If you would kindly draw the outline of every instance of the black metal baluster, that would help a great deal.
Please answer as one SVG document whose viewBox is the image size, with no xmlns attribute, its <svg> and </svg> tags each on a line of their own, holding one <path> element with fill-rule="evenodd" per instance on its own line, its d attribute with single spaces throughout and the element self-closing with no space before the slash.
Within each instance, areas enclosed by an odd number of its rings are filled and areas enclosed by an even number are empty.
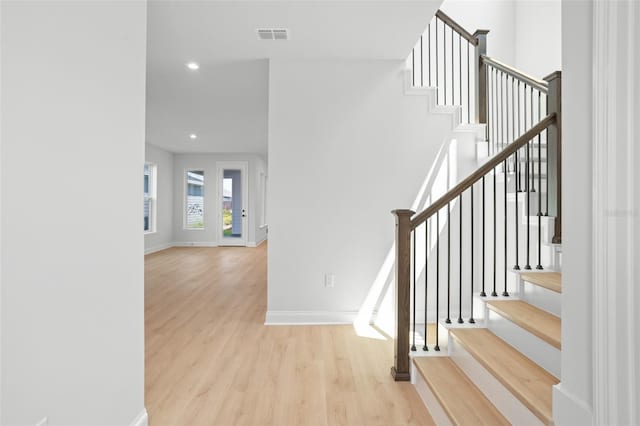
<svg viewBox="0 0 640 426">
<path fill-rule="evenodd" d="M 507 105 L 507 145 L 513 141 L 511 133 L 513 133 L 513 120 L 509 120 L 509 76 L 507 73 L 507 77 L 505 80 L 504 84 L 506 89 L 507 97 L 506 101 Z M 513 118 L 513 108 L 511 108 L 511 115 Z M 509 161 L 507 161 L 507 166 L 509 165 Z M 510 121 L 511 122 L 511 126 L 509 126 Z M 505 179 L 506 177 L 506 171 L 505 173 Z M 511 132 L 508 131 L 511 130 Z"/>
<path fill-rule="evenodd" d="M 500 123 L 500 128 L 499 143 L 498 147 L 501 151 L 504 146 L 504 103 L 502 100 L 503 95 L 502 90 L 502 80 L 504 76 L 504 72 L 500 71 L 500 75 L 498 81 L 499 85 L 497 89 L 498 93 L 498 102 L 500 106 L 500 110 L 498 115 L 498 119 Z"/>
<path fill-rule="evenodd" d="M 528 146 L 525 145 L 522 150 L 524 159 L 523 175 L 522 184 L 524 185 L 523 192 L 529 192 L 528 169 Z M 528 104 L 527 99 L 527 89 L 528 85 L 525 83 L 523 83 L 523 127 L 522 131 L 526 132 L 529 127 L 527 123 L 529 117 L 527 108 Z"/>
<path fill-rule="evenodd" d="M 420 49 L 421 53 L 420 58 L 420 82 L 421 82 L 420 86 L 424 88 L 424 80 L 423 76 L 424 64 L 424 50 L 423 41 L 423 37 L 421 34 L 420 39 Z"/>
<path fill-rule="evenodd" d="M 505 73 L 501 72 L 499 81 L 499 85 L 500 119 L 500 129 L 501 133 L 500 142 L 500 151 L 504 150 L 505 144 L 505 135 L 504 131 L 505 123 L 505 116 L 504 112 L 505 108 L 504 101 L 504 74 Z M 502 167 L 504 170 L 505 165 L 503 162 Z"/>
<path fill-rule="evenodd" d="M 519 261 L 519 211 L 518 213 L 519 207 L 519 193 L 516 187 L 516 191 L 514 191 L 515 201 L 515 219 L 514 223 L 515 227 L 515 264 L 513 268 L 515 270 L 520 270 Z M 518 174 L 517 163 L 516 161 L 516 175 Z"/>
<path fill-rule="evenodd" d="M 447 76 L 446 61 L 447 63 L 446 54 L 446 24 L 443 20 L 443 75 L 444 85 L 443 83 L 444 89 L 444 100 L 443 105 L 446 105 L 447 101 Z"/>
<path fill-rule="evenodd" d="M 467 67 L 467 114 L 468 118 L 467 123 L 470 123 L 470 73 L 469 46 L 469 42 L 466 43 L 467 51 L 466 57 Z"/>
<path fill-rule="evenodd" d="M 459 51 L 459 98 L 461 109 L 461 115 L 460 120 L 462 123 L 462 110 L 463 106 L 462 99 L 462 64 L 461 57 L 462 59 L 461 53 L 462 49 L 461 48 L 461 38 L 462 38 L 460 34 L 458 34 L 459 42 L 459 47 L 458 45 Z"/>
<path fill-rule="evenodd" d="M 508 206 L 507 197 L 508 187 L 507 189 L 508 182 L 506 170 L 507 165 L 507 161 L 505 158 L 504 165 L 505 169 L 504 178 L 504 288 L 502 296 L 509 296 L 507 289 L 507 275 L 508 253 L 508 234 L 507 230 L 508 224 Z"/>
<path fill-rule="evenodd" d="M 451 323 L 450 314 L 450 296 L 451 290 L 450 286 L 451 282 L 451 246 L 451 239 L 450 226 L 451 222 L 450 217 L 450 202 L 447 206 L 447 317 L 445 322 L 449 324 Z"/>
<path fill-rule="evenodd" d="M 487 127 L 485 132 L 487 144 L 487 153 L 489 156 L 490 150 L 490 146 L 492 130 L 491 115 L 491 98 L 490 94 L 491 68 L 487 66 L 487 71 L 485 77 L 486 92 L 487 94 L 485 97 L 485 106 L 487 114 Z"/>
<path fill-rule="evenodd" d="M 492 104 L 491 93 L 492 69 L 487 65 L 486 81 L 487 91 L 486 101 L 487 115 L 487 154 L 491 156 L 491 145 L 493 138 L 493 123 Z"/>
<path fill-rule="evenodd" d="M 424 315 L 424 340 L 423 351 L 428 351 L 428 317 L 427 313 L 428 309 L 428 267 L 429 243 L 429 220 L 425 220 L 425 225 L 425 280 Z"/>
<path fill-rule="evenodd" d="M 538 203 L 538 262 L 536 266 L 536 270 L 542 270 L 543 268 L 541 264 L 541 240 L 542 232 L 541 228 L 542 208 L 542 180 L 541 169 L 542 159 L 541 155 L 542 151 L 541 144 L 542 144 L 541 133 L 539 133 L 538 136 Z M 538 114 L 539 120 L 541 113 L 541 94 L 539 90 L 538 95 Z"/>
<path fill-rule="evenodd" d="M 516 92 L 515 94 L 516 86 L 516 79 L 511 76 L 511 142 L 513 143 L 519 137 L 516 134 Z M 514 169 L 515 172 L 515 166 Z"/>
<path fill-rule="evenodd" d="M 513 268 L 515 270 L 520 270 L 519 263 L 519 218 L 518 214 L 519 206 L 519 159 L 518 152 L 516 149 L 515 156 L 515 162 L 514 160 L 515 168 L 514 172 L 515 180 L 515 188 L 514 192 L 515 200 L 515 230 L 514 228 L 515 236 L 515 264 Z M 520 83 L 518 80 L 518 120 L 517 122 L 518 128 L 516 133 L 515 126 L 516 123 L 514 118 L 514 141 L 519 135 L 520 128 L 519 117 L 519 97 Z M 512 104 L 515 100 L 515 98 L 512 91 Z M 515 104 L 514 103 L 514 114 L 516 109 Z"/>
<path fill-rule="evenodd" d="M 470 188 L 470 251 L 470 314 L 469 323 L 474 324 L 473 311 L 474 306 L 473 302 L 474 286 L 474 247 L 474 188 L 473 184 Z"/>
<path fill-rule="evenodd" d="M 412 230 L 413 240 L 413 247 L 412 260 L 413 266 L 412 270 L 413 274 L 413 317 L 412 338 L 412 342 L 411 351 L 416 351 L 415 341 L 416 327 L 415 328 L 416 320 L 416 306 L 417 302 L 416 297 L 416 289 L 417 285 L 416 278 L 416 234 L 416 230 Z"/>
<path fill-rule="evenodd" d="M 454 31 L 452 26 L 451 28 L 451 87 L 452 85 L 451 90 L 452 91 L 451 98 L 451 105 L 455 105 L 455 79 L 454 58 L 454 54 L 455 50 L 454 45 Z"/>
<path fill-rule="evenodd" d="M 415 46 L 412 50 L 412 86 L 415 87 Z"/>
<path fill-rule="evenodd" d="M 486 220 L 485 199 L 486 188 L 485 183 L 485 178 L 483 175 L 482 180 L 482 257 L 482 261 L 481 274 L 482 272 L 481 280 L 482 290 L 480 294 L 481 297 L 486 297 L 485 286 L 485 225 Z"/>
<path fill-rule="evenodd" d="M 429 86 L 432 86 L 432 82 L 431 61 L 431 24 L 429 24 L 428 29 L 428 59 L 428 74 Z"/>
<path fill-rule="evenodd" d="M 493 72 L 493 83 L 492 87 L 493 93 L 493 106 L 494 138 L 492 142 L 493 144 L 493 153 L 497 152 L 498 127 L 497 116 L 497 71 L 494 67 Z"/>
<path fill-rule="evenodd" d="M 497 273 L 496 261 L 497 259 L 497 238 L 496 234 L 497 222 L 496 194 L 497 187 L 496 184 L 497 177 L 496 170 L 494 167 L 493 172 L 493 290 L 491 294 L 493 297 L 497 296 L 496 288 L 497 282 L 496 283 Z"/>
<path fill-rule="evenodd" d="M 459 323 L 463 323 L 462 312 L 462 273 L 463 271 L 462 264 L 463 236 L 463 213 L 462 192 L 459 196 L 459 259 L 459 316 L 457 322 Z"/>
<path fill-rule="evenodd" d="M 531 192 L 536 192 L 535 185 L 535 173 L 534 160 L 535 162 L 534 155 L 534 146 L 532 142 L 528 147 L 531 151 L 530 159 L 532 163 L 530 167 L 532 168 L 531 175 Z M 535 123 L 534 118 L 534 107 L 533 86 L 530 90 L 531 114 L 531 127 L 533 127 Z"/>
<path fill-rule="evenodd" d="M 517 121 L 517 115 L 516 92 L 516 79 L 512 76 L 512 86 L 511 93 L 512 97 L 511 101 L 512 105 L 512 143 L 518 138 Z M 517 175 L 515 167 L 518 158 L 516 150 L 514 158 L 514 170 L 513 170 L 516 181 L 514 187 L 517 192 Z"/>
<path fill-rule="evenodd" d="M 436 83 L 435 81 L 436 89 L 436 102 L 438 105 L 439 101 L 439 95 L 440 91 L 439 84 L 439 64 L 438 57 L 439 59 L 438 49 L 438 19 L 436 16 L 435 25 L 435 42 L 436 56 L 435 61 L 436 75 Z"/>
<path fill-rule="evenodd" d="M 517 124 L 518 128 L 518 138 L 521 134 L 521 100 L 520 96 L 521 90 L 520 85 L 520 81 L 518 81 L 517 93 L 517 97 L 518 107 L 517 106 L 518 116 Z M 516 192 L 522 192 L 522 178 L 519 171 L 516 174 Z M 520 149 L 516 153 L 516 159 L 517 167 L 520 167 L 520 155 L 519 153 Z"/>
<path fill-rule="evenodd" d="M 439 280 L 440 258 L 440 229 L 439 224 L 440 210 L 438 210 L 436 214 L 436 322 L 436 340 L 434 350 L 436 351 L 440 351 L 439 342 L 439 325 L 438 327 L 439 319 Z"/>
<path fill-rule="evenodd" d="M 501 135 L 500 139 L 501 143 L 500 150 L 504 149 L 505 145 L 505 112 L 504 91 L 504 74 L 505 73 L 501 72 L 500 79 L 500 105 L 501 109 L 500 114 L 500 125 Z M 505 169 L 505 175 L 506 173 L 506 167 Z M 506 163 L 503 165 L 506 166 Z"/>
<path fill-rule="evenodd" d="M 531 141 L 528 141 L 526 147 L 526 165 L 525 167 L 527 184 L 526 182 L 526 224 L 527 228 L 526 233 L 526 264 L 524 267 L 525 270 L 531 270 L 530 261 L 530 197 L 529 176 L 530 172 L 529 161 L 529 145 Z"/>
</svg>

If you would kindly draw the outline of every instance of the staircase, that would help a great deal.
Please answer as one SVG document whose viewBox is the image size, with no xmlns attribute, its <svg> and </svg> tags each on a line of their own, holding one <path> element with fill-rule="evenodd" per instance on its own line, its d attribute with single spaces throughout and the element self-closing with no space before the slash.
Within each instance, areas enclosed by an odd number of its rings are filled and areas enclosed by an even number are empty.
<svg viewBox="0 0 640 426">
<path fill-rule="evenodd" d="M 477 326 L 443 326 L 446 340 L 437 351 L 412 355 L 412 381 L 437 424 L 547 424 L 553 424 L 552 407 L 552 387 L 559 383 L 561 339 L 560 332 L 560 316 L 545 310 L 541 306 L 548 307 L 548 303 L 557 303 L 561 296 L 560 274 L 556 272 L 517 273 L 521 291 L 510 296 L 491 298 L 476 296 L 476 301 L 483 307 L 483 323 L 477 322 Z M 469 418 L 471 409 L 475 417 Z"/>
<path fill-rule="evenodd" d="M 396 380 L 411 380 L 437 424 L 448 425 L 553 424 L 552 389 L 561 379 L 561 309 L 562 287 L 561 264 L 561 147 L 561 74 L 557 71 L 540 81 L 486 55 L 487 31 L 468 32 L 439 10 L 410 57 L 412 85 L 424 90 L 435 90 L 435 104 L 459 109 L 460 122 L 485 128 L 476 150 L 477 168 L 420 212 L 403 209 L 396 210 L 396 318 L 395 361 L 391 371 Z"/>
</svg>

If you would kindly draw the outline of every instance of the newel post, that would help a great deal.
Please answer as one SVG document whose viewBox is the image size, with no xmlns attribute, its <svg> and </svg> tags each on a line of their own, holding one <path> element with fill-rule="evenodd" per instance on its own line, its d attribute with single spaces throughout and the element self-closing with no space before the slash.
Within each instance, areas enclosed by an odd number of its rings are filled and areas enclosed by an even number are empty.
<svg viewBox="0 0 640 426">
<path fill-rule="evenodd" d="M 555 217 L 554 224 L 554 233 L 552 241 L 554 243 L 560 244 L 562 240 L 561 233 L 562 207 L 561 204 L 562 172 L 561 174 L 562 158 L 562 135 L 561 86 L 561 71 L 556 71 L 543 79 L 548 82 L 548 114 L 556 113 L 556 122 L 548 128 L 547 136 L 548 164 L 548 174 L 547 179 L 549 180 L 548 201 L 548 215 Z"/>
<path fill-rule="evenodd" d="M 411 256 L 411 217 L 416 213 L 411 210 L 396 210 L 392 211 L 396 219 L 395 246 L 395 294 L 396 316 L 396 335 L 394 349 L 394 364 L 390 371 L 396 381 L 410 381 L 410 362 L 409 358 L 410 342 L 410 274 L 411 266 L 410 262 Z"/>
<path fill-rule="evenodd" d="M 475 102 L 475 115 L 476 123 L 481 124 L 487 123 L 487 68 L 482 58 L 487 52 L 487 38 L 488 30 L 477 30 L 473 35 L 478 42 L 475 48 L 475 56 L 477 71 L 475 74 L 475 89 L 476 93 Z"/>
</svg>

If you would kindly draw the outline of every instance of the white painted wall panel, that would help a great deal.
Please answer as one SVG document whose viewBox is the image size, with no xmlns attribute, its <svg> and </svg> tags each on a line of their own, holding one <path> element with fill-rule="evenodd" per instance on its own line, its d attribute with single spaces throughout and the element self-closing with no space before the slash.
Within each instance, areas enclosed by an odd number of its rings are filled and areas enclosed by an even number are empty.
<svg viewBox="0 0 640 426">
<path fill-rule="evenodd" d="M 390 211 L 397 208 L 411 208 L 440 150 L 445 144 L 451 128 L 451 116 L 447 114 L 428 114 L 427 97 L 403 95 L 403 61 L 272 61 L 270 66 L 269 205 L 269 273 L 268 311 L 308 311 L 357 312 L 368 299 L 388 316 L 388 306 L 393 299 L 392 284 L 388 279 L 393 267 L 388 258 L 394 240 L 394 219 Z M 335 288 L 324 288 L 324 273 L 335 273 Z"/>
<path fill-rule="evenodd" d="M 1 135 L 2 139 L 2 319 L 1 330 L 2 348 L 1 385 L 2 425 L 34 425 L 47 415 L 49 426 L 86 425 L 128 425 L 144 410 L 143 245 L 142 219 L 145 111 L 146 2 L 50 2 L 3 2 L 1 27 L 2 97 Z"/>
</svg>

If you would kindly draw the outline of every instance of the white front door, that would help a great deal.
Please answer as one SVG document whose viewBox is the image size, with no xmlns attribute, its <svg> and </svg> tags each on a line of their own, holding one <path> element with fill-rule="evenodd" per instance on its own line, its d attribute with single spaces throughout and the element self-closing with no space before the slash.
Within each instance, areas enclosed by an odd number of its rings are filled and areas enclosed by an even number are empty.
<svg viewBox="0 0 640 426">
<path fill-rule="evenodd" d="M 248 222 L 248 166 L 247 162 L 217 162 L 218 186 L 218 213 L 219 245 L 224 246 L 246 246 L 247 242 Z"/>
</svg>

